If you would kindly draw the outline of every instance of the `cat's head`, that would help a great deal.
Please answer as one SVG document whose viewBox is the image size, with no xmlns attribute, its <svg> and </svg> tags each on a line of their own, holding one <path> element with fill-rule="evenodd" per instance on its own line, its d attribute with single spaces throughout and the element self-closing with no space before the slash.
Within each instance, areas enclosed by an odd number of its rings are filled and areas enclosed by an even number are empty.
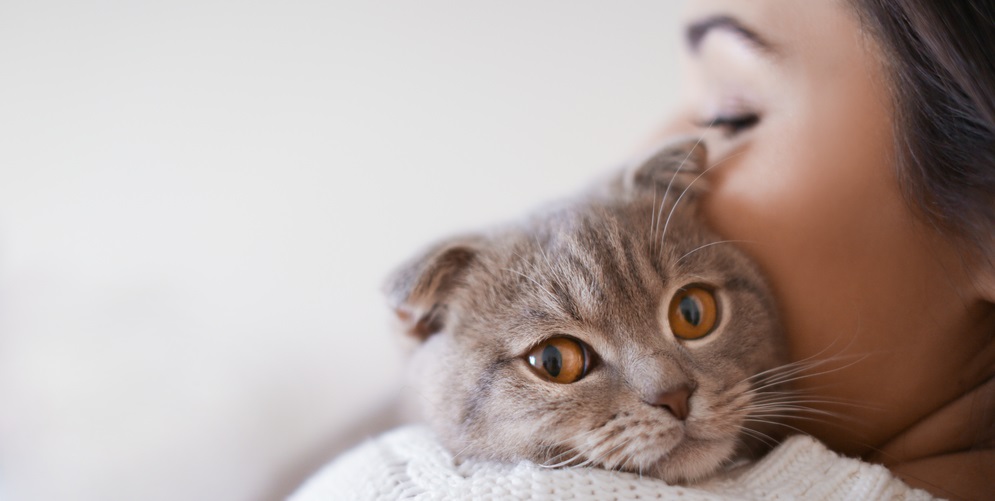
<svg viewBox="0 0 995 501">
<path fill-rule="evenodd" d="M 751 440 L 770 434 L 759 411 L 771 397 L 760 374 L 783 363 L 784 343 L 769 290 L 753 264 L 734 246 L 722 242 L 706 228 L 698 208 L 705 162 L 705 147 L 689 140 L 671 144 L 592 194 L 537 215 L 522 224 L 442 242 L 402 267 L 388 283 L 387 293 L 405 332 L 420 342 L 411 362 L 411 394 L 445 444 L 456 454 L 510 461 L 526 459 L 545 465 L 587 465 L 638 472 L 672 481 L 689 481 L 706 476 L 742 453 Z"/>
</svg>

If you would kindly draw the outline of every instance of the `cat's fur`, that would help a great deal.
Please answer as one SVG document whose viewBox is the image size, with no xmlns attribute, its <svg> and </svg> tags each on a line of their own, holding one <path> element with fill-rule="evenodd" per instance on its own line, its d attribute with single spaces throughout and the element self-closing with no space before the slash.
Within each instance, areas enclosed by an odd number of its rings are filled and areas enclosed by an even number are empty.
<svg viewBox="0 0 995 501">
<path fill-rule="evenodd" d="M 693 140 L 669 145 L 591 194 L 541 213 L 520 224 L 444 241 L 402 267 L 388 283 L 387 291 L 405 332 L 421 341 L 413 356 L 410 381 L 424 415 L 447 447 L 458 456 L 513 461 L 524 459 L 547 465 L 588 465 L 636 472 L 676 483 L 701 479 L 753 449 L 774 432 L 764 416 L 764 403 L 778 399 L 764 373 L 784 363 L 785 347 L 771 295 L 755 265 L 730 243 L 720 241 L 704 224 L 698 205 L 704 179 L 699 179 L 705 164 L 705 148 Z M 538 377 L 524 358 L 531 348 L 553 335 L 568 335 L 586 342 L 597 354 L 597 364 L 586 377 L 572 384 L 557 384 Z M 705 284 L 714 289 L 722 311 L 716 330 L 700 340 L 681 341 L 670 332 L 666 310 L 675 291 L 690 284 Z M 685 422 L 653 402 L 655 394 L 684 385 L 693 388 Z"/>
</svg>

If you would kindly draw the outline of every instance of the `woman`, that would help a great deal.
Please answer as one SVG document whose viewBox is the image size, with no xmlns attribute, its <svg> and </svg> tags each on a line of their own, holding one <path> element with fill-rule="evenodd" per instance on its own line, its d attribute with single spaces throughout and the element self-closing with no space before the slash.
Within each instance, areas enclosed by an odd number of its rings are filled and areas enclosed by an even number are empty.
<svg viewBox="0 0 995 501">
<path fill-rule="evenodd" d="M 939 496 L 981 499 L 995 491 L 995 242 L 995 6 L 990 2 L 878 1 L 704 0 L 693 3 L 688 16 L 685 107 L 660 135 L 691 134 L 703 136 L 712 157 L 706 211 L 714 227 L 727 239 L 738 241 L 760 263 L 775 288 L 795 361 L 815 361 L 795 383 L 814 412 L 793 423 L 840 453 L 887 466 L 896 477 Z M 302 491 L 299 499 L 319 498 L 320 488 Z"/>
<path fill-rule="evenodd" d="M 706 140 L 717 161 L 710 172 L 713 190 L 706 206 L 713 224 L 725 238 L 739 240 L 761 264 L 775 287 L 791 341 L 792 359 L 836 358 L 835 365 L 822 365 L 796 384 L 818 401 L 810 405 L 836 416 L 794 423 L 840 452 L 883 464 L 908 483 L 942 496 L 983 498 L 995 492 L 995 224 L 995 4 L 991 2 L 877 1 L 707 0 L 693 3 L 687 21 L 686 108 L 665 134 L 700 131 L 687 123 L 707 125 Z"/>
</svg>

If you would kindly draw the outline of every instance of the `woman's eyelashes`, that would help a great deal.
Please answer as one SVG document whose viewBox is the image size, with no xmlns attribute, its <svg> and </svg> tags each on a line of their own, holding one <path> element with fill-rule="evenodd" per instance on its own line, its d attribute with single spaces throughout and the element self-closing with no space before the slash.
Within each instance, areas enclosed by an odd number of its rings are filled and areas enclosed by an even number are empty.
<svg viewBox="0 0 995 501">
<path fill-rule="evenodd" d="M 757 125 L 760 120 L 760 114 L 753 112 L 739 112 L 726 114 L 721 113 L 709 119 L 700 120 L 696 123 L 697 127 L 723 130 L 727 138 L 733 137 Z"/>
</svg>

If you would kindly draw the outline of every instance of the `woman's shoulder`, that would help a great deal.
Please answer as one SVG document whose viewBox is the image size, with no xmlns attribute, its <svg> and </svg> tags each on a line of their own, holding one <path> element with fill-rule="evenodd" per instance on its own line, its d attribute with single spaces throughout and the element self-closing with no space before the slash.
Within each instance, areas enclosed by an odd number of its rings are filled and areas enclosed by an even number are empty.
<svg viewBox="0 0 995 501">
<path fill-rule="evenodd" d="M 740 493 L 750 499 L 828 499 L 866 500 L 889 499 L 925 500 L 934 499 L 927 491 L 914 489 L 903 482 L 883 466 L 843 456 L 829 449 L 822 443 L 807 435 L 795 435 L 787 439 L 761 459 L 702 484 L 700 488 L 727 493 Z"/>
<path fill-rule="evenodd" d="M 326 465 L 297 490 L 290 501 L 311 501 L 341 499 L 522 499 L 538 498 L 559 499 L 659 499 L 678 498 L 688 500 L 751 499 L 932 499 L 928 493 L 908 487 L 883 467 L 838 455 L 811 437 L 797 436 L 788 439 L 759 461 L 742 465 L 717 477 L 693 486 L 674 486 L 657 479 L 593 468 L 545 468 L 530 462 L 506 463 L 455 457 L 442 446 L 427 427 L 414 425 L 396 429 L 370 439 Z"/>
</svg>

